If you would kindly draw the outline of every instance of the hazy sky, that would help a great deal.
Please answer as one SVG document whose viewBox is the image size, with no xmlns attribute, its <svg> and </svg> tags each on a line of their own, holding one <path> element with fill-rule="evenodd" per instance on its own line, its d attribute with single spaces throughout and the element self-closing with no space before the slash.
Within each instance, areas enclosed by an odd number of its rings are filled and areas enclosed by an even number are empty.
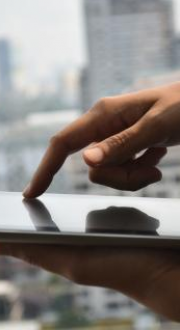
<svg viewBox="0 0 180 330">
<path fill-rule="evenodd" d="M 84 52 L 83 42 L 82 13 L 81 0 L 4 0 L 0 0 L 0 37 L 6 37 L 12 39 L 17 52 L 16 57 L 29 70 L 28 74 L 36 76 L 37 75 L 42 77 L 47 75 L 48 72 L 55 72 L 62 62 L 68 65 L 81 64 L 85 57 Z"/>
<path fill-rule="evenodd" d="M 26 74 L 34 78 L 41 77 L 42 80 L 50 72 L 54 73 L 61 64 L 74 65 L 72 64 L 81 65 L 86 59 L 83 38 L 82 0 L 0 0 L 0 37 L 8 37 L 13 41 L 16 52 L 17 67 L 23 65 L 27 70 Z M 176 22 L 180 32 L 180 0 L 174 0 L 177 7 L 175 11 L 176 15 Z"/>
<path fill-rule="evenodd" d="M 175 21 L 176 19 L 175 23 L 178 30 L 179 32 L 180 30 L 180 1 L 178 0 L 173 0 L 174 2 L 175 17 Z"/>
</svg>

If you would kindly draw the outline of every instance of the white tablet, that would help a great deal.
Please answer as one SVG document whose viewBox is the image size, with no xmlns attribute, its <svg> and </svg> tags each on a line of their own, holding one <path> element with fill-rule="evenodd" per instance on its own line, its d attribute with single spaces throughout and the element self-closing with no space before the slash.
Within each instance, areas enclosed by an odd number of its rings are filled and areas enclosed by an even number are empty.
<svg viewBox="0 0 180 330">
<path fill-rule="evenodd" d="M 41 198 L 34 200 L 23 200 L 21 193 L 8 193 L 0 192 L 0 242 L 18 242 L 29 243 L 70 245 L 87 246 L 110 246 L 145 247 L 180 248 L 180 200 L 176 199 L 130 198 L 124 197 L 98 196 L 82 195 L 63 195 L 45 194 Z"/>
</svg>

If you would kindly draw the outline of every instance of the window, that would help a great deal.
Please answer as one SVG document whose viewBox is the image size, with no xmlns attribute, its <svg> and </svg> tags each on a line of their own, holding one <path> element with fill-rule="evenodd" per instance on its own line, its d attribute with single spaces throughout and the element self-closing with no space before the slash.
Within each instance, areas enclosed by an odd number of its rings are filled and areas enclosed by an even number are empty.
<svg viewBox="0 0 180 330">
<path fill-rule="evenodd" d="M 116 302 L 109 302 L 111 303 L 107 303 L 106 306 L 107 309 L 114 310 L 118 309 L 120 306 L 120 304 Z"/>
<path fill-rule="evenodd" d="M 42 156 L 51 136 L 76 119 L 95 104 L 100 97 L 131 92 L 179 80 L 180 74 L 180 17 L 179 0 L 25 0 L 14 1 L 0 0 L 0 191 L 22 191 L 30 179 Z M 133 329 L 138 328 L 137 323 L 143 324 L 144 320 L 136 304 L 112 290 L 91 288 L 77 287 L 71 282 L 55 275 L 12 258 L 0 257 L 0 330 L 2 327 L 1 321 L 5 320 L 6 329 L 14 330 L 14 317 L 16 318 L 16 328 L 21 329 L 17 324 L 23 322 L 22 330 L 30 329 L 34 330 L 45 329 L 88 329 L 107 321 L 102 319 L 108 314 L 108 319 L 114 319 L 114 313 L 118 313 L 124 307 L 127 318 Z M 112 190 L 108 188 L 90 183 L 88 176 L 88 167 L 83 163 L 81 151 L 67 160 L 49 188 L 49 193 L 71 193 L 131 196 L 130 192 Z M 174 148 L 160 165 L 165 177 L 159 185 L 153 185 L 137 192 L 132 192 L 132 196 L 180 197 L 179 148 Z M 158 316 L 154 316 L 148 311 L 151 316 L 152 329 L 158 326 L 159 330 L 165 328 Z M 116 318 L 117 328 L 121 330 L 121 317 Z M 168 324 L 168 330 L 172 327 Z M 84 307 L 80 306 L 80 301 Z"/>
</svg>

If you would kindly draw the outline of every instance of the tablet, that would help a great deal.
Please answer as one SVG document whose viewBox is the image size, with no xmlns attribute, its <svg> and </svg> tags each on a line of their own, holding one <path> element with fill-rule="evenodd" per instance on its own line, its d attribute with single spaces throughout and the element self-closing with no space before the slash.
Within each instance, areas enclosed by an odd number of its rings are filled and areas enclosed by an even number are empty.
<svg viewBox="0 0 180 330">
<path fill-rule="evenodd" d="M 162 199 L 127 197 L 96 196 L 84 195 L 62 195 L 46 194 L 38 199 L 30 200 L 25 200 L 20 193 L 8 193 L 0 192 L 0 242 L 9 242 L 14 243 L 18 242 L 25 243 L 54 244 L 81 246 L 112 246 L 145 247 L 180 248 L 180 200 L 176 199 Z"/>
</svg>

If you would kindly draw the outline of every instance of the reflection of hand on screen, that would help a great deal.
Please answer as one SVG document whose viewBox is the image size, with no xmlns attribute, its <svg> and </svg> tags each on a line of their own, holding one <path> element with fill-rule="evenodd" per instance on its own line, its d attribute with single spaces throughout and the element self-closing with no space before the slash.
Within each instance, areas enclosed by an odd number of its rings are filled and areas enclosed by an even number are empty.
<svg viewBox="0 0 180 330">
<path fill-rule="evenodd" d="M 32 221 L 37 231 L 60 231 L 52 219 L 50 212 L 48 210 L 44 204 L 40 201 L 36 199 L 32 200 L 28 200 L 24 199 L 23 202 L 23 204 L 27 210 Z"/>
<path fill-rule="evenodd" d="M 149 216 L 136 208 L 130 207 L 117 207 L 111 206 L 106 209 L 100 210 L 96 210 L 92 211 L 87 215 L 86 224 L 86 232 L 93 233 L 107 233 L 137 235 L 158 235 L 156 230 L 158 229 L 159 225 L 159 221 L 156 219 Z"/>
</svg>

